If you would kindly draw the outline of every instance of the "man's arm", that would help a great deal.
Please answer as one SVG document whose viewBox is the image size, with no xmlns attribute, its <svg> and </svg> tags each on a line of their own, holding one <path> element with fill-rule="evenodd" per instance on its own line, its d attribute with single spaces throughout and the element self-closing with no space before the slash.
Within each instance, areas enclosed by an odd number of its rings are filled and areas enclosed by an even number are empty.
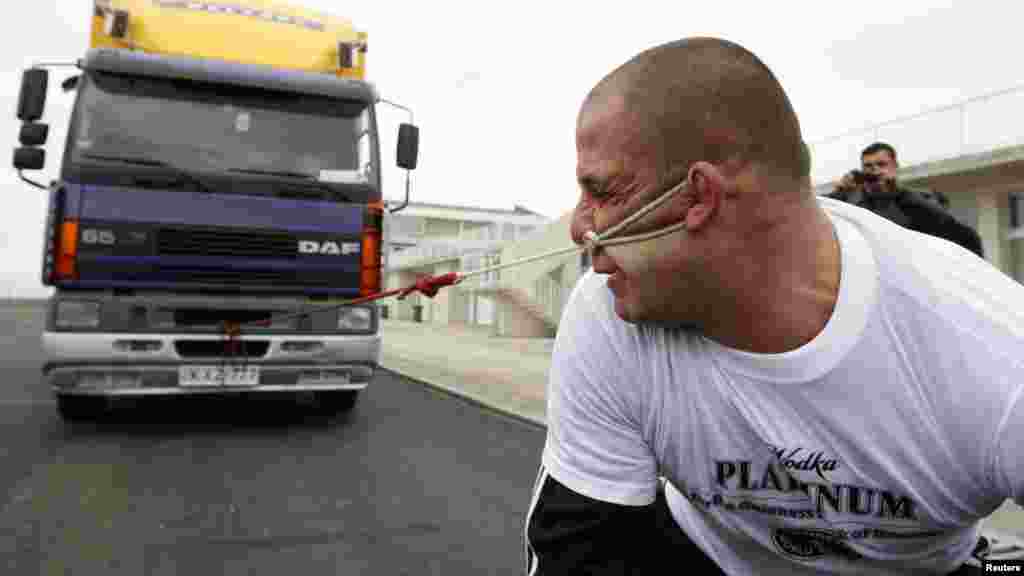
<svg viewBox="0 0 1024 576">
<path fill-rule="evenodd" d="M 961 240 L 959 244 L 976 254 L 983 259 L 985 258 L 984 253 L 983 244 L 979 234 L 971 227 L 961 224 Z"/>
<path fill-rule="evenodd" d="M 657 465 L 640 429 L 642 388 L 647 387 L 647 376 L 639 349 L 629 328 L 615 317 L 606 286 L 592 271 L 580 280 L 569 299 L 554 345 L 548 385 L 547 436 L 542 459 L 542 467 L 531 502 L 525 532 L 529 574 L 636 574 L 636 565 L 648 554 L 639 553 L 640 534 L 650 534 L 650 528 L 643 528 L 657 494 Z"/>
<path fill-rule="evenodd" d="M 943 238 L 957 244 L 984 259 L 983 245 L 979 234 L 971 227 L 963 223 L 941 206 L 938 200 L 928 198 L 924 194 L 935 195 L 931 191 L 912 188 L 904 188 L 904 206 L 913 210 L 912 221 L 912 227 L 926 233 Z"/>
<path fill-rule="evenodd" d="M 657 559 L 655 523 L 656 519 L 654 505 L 630 506 L 596 500 L 573 491 L 556 480 L 542 467 L 534 490 L 533 503 L 527 517 L 526 532 L 527 576 L 548 576 L 578 574 L 598 576 L 618 576 L 653 573 L 653 561 Z"/>
<path fill-rule="evenodd" d="M 937 235 L 957 244 L 984 259 L 984 252 L 981 239 L 977 232 L 972 228 L 956 219 L 953 215 L 946 212 L 936 205 L 935 209 L 936 213 L 934 217 L 939 224 L 935 227 L 938 228 Z"/>
</svg>

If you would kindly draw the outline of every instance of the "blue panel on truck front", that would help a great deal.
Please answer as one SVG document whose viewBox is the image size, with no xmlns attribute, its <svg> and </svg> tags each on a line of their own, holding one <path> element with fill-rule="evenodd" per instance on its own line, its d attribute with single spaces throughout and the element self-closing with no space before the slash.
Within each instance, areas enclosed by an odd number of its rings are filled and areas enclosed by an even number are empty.
<svg viewBox="0 0 1024 576">
<path fill-rule="evenodd" d="M 61 287 L 190 289 L 219 288 L 247 291 L 358 295 L 360 286 L 361 242 L 365 205 L 348 203 L 249 196 L 66 184 L 65 218 L 78 219 L 80 232 L 77 280 L 61 283 Z"/>
<path fill-rule="evenodd" d="M 227 226 L 273 230 L 318 231 L 359 236 L 362 227 L 363 206 L 325 201 L 286 199 L 252 196 L 211 194 L 185 191 L 164 191 L 92 186 L 78 186 L 68 184 L 69 193 L 81 189 L 81 219 L 178 224 L 194 226 Z"/>
</svg>

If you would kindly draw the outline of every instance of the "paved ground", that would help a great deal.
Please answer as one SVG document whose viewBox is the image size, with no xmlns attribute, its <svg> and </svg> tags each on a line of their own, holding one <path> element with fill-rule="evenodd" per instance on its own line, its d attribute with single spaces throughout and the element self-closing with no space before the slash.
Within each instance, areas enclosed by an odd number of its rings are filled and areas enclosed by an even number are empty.
<svg viewBox="0 0 1024 576">
<path fill-rule="evenodd" d="M 522 572 L 521 527 L 543 440 L 542 429 L 495 413 L 400 376 L 385 374 L 373 383 L 349 418 L 313 418 L 307 409 L 241 402 L 176 402 L 122 409 L 107 424 L 67 426 L 58 419 L 49 392 L 39 382 L 39 309 L 0 307 L 0 367 L 4 376 L 0 394 L 0 574 L 162 575 L 167 574 L 265 575 L 370 574 L 517 574 Z"/>
<path fill-rule="evenodd" d="M 384 342 L 383 365 L 388 368 L 472 398 L 540 424 L 544 423 L 546 382 L 553 340 L 491 337 L 486 329 L 395 321 L 383 321 Z"/>
</svg>

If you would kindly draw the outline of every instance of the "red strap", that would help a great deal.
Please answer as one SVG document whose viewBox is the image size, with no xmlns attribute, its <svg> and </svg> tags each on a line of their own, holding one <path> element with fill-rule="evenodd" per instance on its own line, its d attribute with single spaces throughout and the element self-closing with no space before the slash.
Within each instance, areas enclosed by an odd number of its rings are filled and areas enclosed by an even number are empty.
<svg viewBox="0 0 1024 576">
<path fill-rule="evenodd" d="M 402 290 L 397 299 L 403 299 L 412 292 L 419 292 L 430 298 L 434 297 L 442 287 L 453 285 L 460 281 L 459 273 L 453 272 L 437 276 L 420 278 L 414 285 Z"/>
<path fill-rule="evenodd" d="M 224 327 L 225 335 L 229 338 L 237 338 L 241 333 L 241 324 L 237 322 L 229 321 L 224 321 Z"/>
<path fill-rule="evenodd" d="M 413 285 L 403 289 L 396 289 L 384 292 L 379 292 L 348 301 L 344 305 L 348 306 L 372 301 L 396 295 L 399 301 L 414 292 L 419 292 L 430 298 L 434 297 L 442 287 L 458 284 L 462 279 L 457 271 L 441 275 L 422 277 Z M 236 322 L 224 322 L 224 333 L 228 343 L 240 337 L 242 325 Z M 272 320 L 268 320 L 249 322 L 248 325 L 261 326 L 269 326 Z"/>
<path fill-rule="evenodd" d="M 240 323 L 231 321 L 224 321 L 224 328 L 225 334 L 224 347 L 225 357 L 233 359 L 237 357 L 241 351 L 241 327 Z"/>
</svg>

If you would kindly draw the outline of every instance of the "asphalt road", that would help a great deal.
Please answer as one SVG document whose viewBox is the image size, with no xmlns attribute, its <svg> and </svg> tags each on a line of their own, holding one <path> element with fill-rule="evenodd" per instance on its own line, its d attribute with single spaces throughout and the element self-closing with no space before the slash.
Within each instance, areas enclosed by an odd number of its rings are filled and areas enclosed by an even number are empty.
<svg viewBox="0 0 1024 576">
<path fill-rule="evenodd" d="M 349 416 L 332 418 L 318 417 L 305 406 L 247 402 L 175 401 L 122 406 L 104 423 L 67 425 L 58 418 L 50 391 L 40 382 L 40 308 L 0 306 L 0 487 L 4 494 L 0 516 L 0 574 L 203 575 L 514 574 L 523 572 L 522 527 L 543 440 L 543 430 L 493 413 L 388 372 L 378 376 Z"/>
</svg>

